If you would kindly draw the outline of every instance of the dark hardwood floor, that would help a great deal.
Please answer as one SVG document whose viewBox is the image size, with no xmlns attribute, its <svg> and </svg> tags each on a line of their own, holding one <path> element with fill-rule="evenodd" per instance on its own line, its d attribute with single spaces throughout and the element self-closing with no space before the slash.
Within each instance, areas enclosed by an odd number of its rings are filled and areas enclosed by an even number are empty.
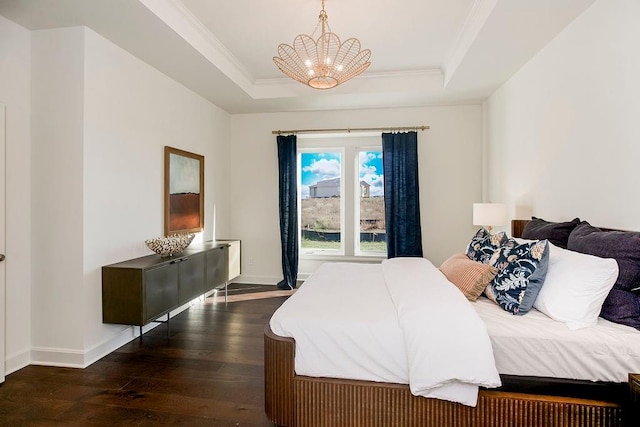
<svg viewBox="0 0 640 427">
<path fill-rule="evenodd" d="M 171 319 L 171 339 L 166 338 L 166 325 L 161 325 L 144 335 L 142 342 L 136 339 L 84 369 L 29 366 L 9 375 L 0 387 L 0 426 L 120 426 L 149 425 L 160 426 L 272 426 L 264 414 L 263 330 L 271 315 L 287 297 L 276 297 L 227 303 L 214 303 L 212 299 L 198 303 Z"/>
</svg>

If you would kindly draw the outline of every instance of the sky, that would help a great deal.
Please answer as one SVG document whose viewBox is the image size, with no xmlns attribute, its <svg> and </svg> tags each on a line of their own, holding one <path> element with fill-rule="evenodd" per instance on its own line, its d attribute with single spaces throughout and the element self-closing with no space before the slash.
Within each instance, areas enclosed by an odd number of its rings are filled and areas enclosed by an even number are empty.
<svg viewBox="0 0 640 427">
<path fill-rule="evenodd" d="M 315 184 L 319 181 L 340 177 L 341 171 L 341 156 L 340 152 L 324 152 L 322 153 L 301 153 L 301 160 L 300 164 L 301 172 L 302 186 L 301 190 L 302 198 L 309 197 L 309 186 Z M 379 151 L 363 151 L 359 153 L 359 180 L 363 180 L 371 185 L 371 196 L 383 196 L 383 172 L 382 153 Z"/>
</svg>

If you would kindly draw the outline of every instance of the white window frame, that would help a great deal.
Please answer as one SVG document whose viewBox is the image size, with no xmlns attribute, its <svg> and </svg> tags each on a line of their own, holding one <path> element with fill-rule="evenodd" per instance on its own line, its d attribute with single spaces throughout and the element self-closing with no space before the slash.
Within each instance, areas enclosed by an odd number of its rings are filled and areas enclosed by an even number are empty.
<svg viewBox="0 0 640 427">
<path fill-rule="evenodd" d="M 363 260 L 370 261 L 386 259 L 386 252 L 360 251 L 359 244 L 360 225 L 359 220 L 359 163 L 358 152 L 363 151 L 382 151 L 382 141 L 379 133 L 352 133 L 334 134 L 317 134 L 299 135 L 297 140 L 298 170 L 297 183 L 301 184 L 301 153 L 341 152 L 341 250 L 299 248 L 300 258 L 305 259 L 354 261 Z M 298 186 L 298 218 L 301 218 L 301 185 Z M 299 242 L 302 242 L 300 220 L 297 227 Z M 344 184 L 350 176 L 352 182 L 348 185 Z"/>
<path fill-rule="evenodd" d="M 302 229 L 300 224 L 302 199 L 301 190 L 301 185 L 298 186 L 297 192 L 298 202 L 298 222 L 297 226 L 298 232 L 298 240 L 300 243 L 299 251 L 300 255 L 318 255 L 339 256 L 345 254 L 345 211 L 345 157 L 345 151 L 343 147 L 335 146 L 309 147 L 298 145 L 297 154 L 297 162 L 298 166 L 297 171 L 297 181 L 299 185 L 302 180 L 301 177 L 302 172 L 301 165 L 301 155 L 304 153 L 340 153 L 340 167 L 341 171 L 340 192 L 340 220 L 341 228 L 340 249 L 327 249 L 301 248 L 302 236 Z"/>
<path fill-rule="evenodd" d="M 359 146 L 355 147 L 354 160 L 355 164 L 354 167 L 353 184 L 358 190 L 354 195 L 353 205 L 354 231 L 354 252 L 355 256 L 364 257 L 386 257 L 386 252 L 368 251 L 362 251 L 360 248 L 360 195 L 359 181 L 360 183 L 359 170 L 360 165 L 359 158 L 359 153 L 362 152 L 372 152 L 370 151 L 382 152 L 382 142 L 378 145 Z"/>
</svg>

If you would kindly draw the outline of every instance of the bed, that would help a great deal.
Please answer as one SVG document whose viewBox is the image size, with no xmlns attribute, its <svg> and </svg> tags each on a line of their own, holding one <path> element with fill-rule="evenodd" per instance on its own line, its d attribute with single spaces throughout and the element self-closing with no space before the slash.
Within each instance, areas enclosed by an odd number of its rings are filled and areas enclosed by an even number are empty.
<svg viewBox="0 0 640 427">
<path fill-rule="evenodd" d="M 554 363 L 541 364 L 540 369 L 531 375 L 519 369 L 519 364 L 514 362 L 516 356 L 504 358 L 504 353 L 496 352 L 496 365 L 500 372 L 501 386 L 495 389 L 489 380 L 487 387 L 481 385 L 474 405 L 460 403 L 447 399 L 426 398 L 412 394 L 412 386 L 403 380 L 394 381 L 397 375 L 393 369 L 374 380 L 367 380 L 367 374 L 349 376 L 338 371 L 317 371 L 304 376 L 296 364 L 296 344 L 295 339 L 275 334 L 268 325 L 265 331 L 265 408 L 269 419 L 277 425 L 289 426 L 364 425 L 368 426 L 411 425 L 421 426 L 472 425 L 536 426 L 606 426 L 637 425 L 640 388 L 640 377 L 633 375 L 636 360 L 609 369 L 610 362 L 603 362 L 600 366 L 608 367 L 600 372 L 597 364 L 587 368 L 587 374 L 571 371 L 575 366 L 568 364 L 569 373 L 553 373 Z M 501 329 L 501 316 L 512 316 L 503 312 L 493 303 L 480 299 L 476 308 L 482 319 L 493 317 L 495 321 L 487 325 L 493 335 L 492 346 L 510 347 L 509 334 Z M 512 225 L 512 234 L 519 238 L 527 221 L 515 221 Z M 544 348 L 534 327 L 530 340 L 531 349 Z M 604 334 L 595 341 L 606 340 L 609 334 L 608 323 L 599 319 L 599 330 Z M 526 316 L 534 320 L 544 321 L 544 315 L 533 311 Z M 623 334 L 623 338 L 611 338 L 611 346 L 629 341 Z M 627 350 L 611 347 L 609 354 Z M 571 351 L 571 346 L 567 342 L 567 349 L 559 348 L 558 352 Z M 557 328 L 557 334 L 570 333 L 562 328 Z M 555 343 L 562 343 L 569 340 L 561 336 Z M 334 303 L 341 296 L 331 293 Z M 374 274 L 365 268 L 363 274 Z M 384 349 L 369 349 L 381 353 Z"/>
</svg>

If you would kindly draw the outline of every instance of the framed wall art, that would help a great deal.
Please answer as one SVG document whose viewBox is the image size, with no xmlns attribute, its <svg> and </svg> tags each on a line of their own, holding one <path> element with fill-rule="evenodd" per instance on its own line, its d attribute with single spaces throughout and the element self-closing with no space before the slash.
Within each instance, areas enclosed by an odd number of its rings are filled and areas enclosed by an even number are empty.
<svg viewBox="0 0 640 427">
<path fill-rule="evenodd" d="M 171 147 L 165 146 L 164 218 L 165 235 L 188 232 L 200 232 L 204 227 L 204 156 Z"/>
</svg>

